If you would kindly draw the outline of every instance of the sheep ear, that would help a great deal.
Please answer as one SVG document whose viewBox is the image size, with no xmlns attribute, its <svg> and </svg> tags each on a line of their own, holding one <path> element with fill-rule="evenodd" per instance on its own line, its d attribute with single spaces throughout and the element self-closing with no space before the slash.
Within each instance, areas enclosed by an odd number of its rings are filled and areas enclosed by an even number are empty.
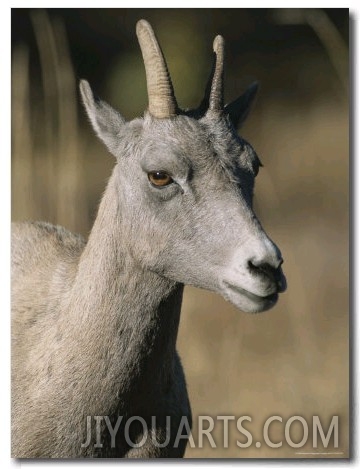
<svg viewBox="0 0 364 469">
<path fill-rule="evenodd" d="M 258 82 L 254 82 L 245 92 L 244 94 L 224 107 L 225 113 L 229 115 L 231 121 L 235 128 L 238 128 L 244 121 L 247 117 L 250 111 L 259 87 Z"/>
<path fill-rule="evenodd" d="M 119 136 L 121 129 L 125 123 L 124 118 L 115 110 L 109 105 L 95 96 L 89 84 L 86 80 L 80 80 L 80 90 L 84 106 L 93 128 L 98 136 L 104 143 L 110 152 L 115 156 L 118 146 L 120 137 Z"/>
</svg>

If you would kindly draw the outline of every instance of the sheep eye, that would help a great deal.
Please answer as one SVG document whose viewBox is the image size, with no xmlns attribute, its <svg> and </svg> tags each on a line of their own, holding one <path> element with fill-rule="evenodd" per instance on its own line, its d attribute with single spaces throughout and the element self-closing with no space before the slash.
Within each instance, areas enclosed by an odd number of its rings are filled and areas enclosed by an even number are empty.
<svg viewBox="0 0 364 469">
<path fill-rule="evenodd" d="M 151 183 L 155 186 L 160 187 L 166 186 L 172 183 L 173 181 L 172 177 L 167 173 L 163 171 L 154 171 L 148 173 L 148 178 Z"/>
</svg>

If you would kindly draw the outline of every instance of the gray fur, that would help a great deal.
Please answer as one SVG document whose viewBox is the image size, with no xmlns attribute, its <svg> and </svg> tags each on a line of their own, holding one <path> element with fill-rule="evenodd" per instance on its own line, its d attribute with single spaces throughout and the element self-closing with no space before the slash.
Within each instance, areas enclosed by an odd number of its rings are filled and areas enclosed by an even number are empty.
<svg viewBox="0 0 364 469">
<path fill-rule="evenodd" d="M 280 251 L 264 232 L 252 209 L 254 178 L 260 164 L 252 147 L 238 136 L 227 112 L 208 111 L 198 119 L 187 113 L 168 119 L 158 119 L 147 113 L 144 117 L 127 122 L 107 104 L 95 99 L 87 82 L 82 81 L 81 90 L 86 110 L 96 133 L 116 157 L 116 164 L 101 202 L 88 242 L 62 228 L 45 223 L 14 224 L 12 234 L 13 276 L 12 375 L 12 457 L 183 457 L 186 439 L 176 448 L 172 447 L 181 417 L 191 415 L 183 371 L 176 350 L 176 342 L 184 283 L 219 293 L 241 309 L 253 313 L 271 308 L 285 287 Z M 158 419 L 158 437 L 163 441 L 167 414 L 172 418 L 172 443 L 163 449 L 155 448 L 150 437 L 141 449 L 129 448 L 123 438 L 118 439 L 113 449 L 103 426 L 103 448 L 94 448 L 94 441 L 86 448 L 81 447 L 86 431 L 86 416 L 109 416 L 114 423 L 118 415 L 148 417 L 155 415 Z M 148 171 L 167 171 L 176 182 L 161 188 L 153 187 L 147 178 Z M 248 101 L 240 113 L 245 114 L 250 105 Z"/>
</svg>

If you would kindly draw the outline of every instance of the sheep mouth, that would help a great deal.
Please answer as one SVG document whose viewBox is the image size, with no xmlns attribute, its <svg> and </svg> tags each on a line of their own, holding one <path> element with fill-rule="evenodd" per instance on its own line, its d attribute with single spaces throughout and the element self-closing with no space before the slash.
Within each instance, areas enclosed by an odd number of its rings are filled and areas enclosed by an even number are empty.
<svg viewBox="0 0 364 469">
<path fill-rule="evenodd" d="M 278 297 L 278 293 L 277 292 L 264 296 L 255 294 L 241 287 L 232 284 L 226 283 L 226 286 L 231 290 L 239 294 L 242 294 L 247 297 L 253 301 L 259 301 L 263 300 L 270 301 L 277 301 Z"/>
<path fill-rule="evenodd" d="M 225 292 L 224 297 L 229 301 L 239 307 L 239 309 L 243 309 L 245 306 L 240 307 L 240 303 L 239 298 L 244 298 L 249 301 L 245 308 L 249 304 L 253 307 L 252 309 L 256 312 L 264 311 L 271 308 L 277 303 L 278 299 L 278 292 L 275 292 L 268 295 L 258 295 L 239 286 L 232 284 L 228 282 L 224 281 L 225 288 Z M 250 310 L 250 307 L 247 308 Z"/>
</svg>

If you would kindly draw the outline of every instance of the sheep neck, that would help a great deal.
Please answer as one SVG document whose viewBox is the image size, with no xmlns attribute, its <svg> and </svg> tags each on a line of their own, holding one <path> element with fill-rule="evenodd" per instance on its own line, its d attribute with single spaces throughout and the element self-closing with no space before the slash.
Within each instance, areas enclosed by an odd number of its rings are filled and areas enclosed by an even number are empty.
<svg viewBox="0 0 364 469">
<path fill-rule="evenodd" d="M 71 305 L 76 305 L 70 316 L 70 323 L 72 334 L 79 345 L 81 365 L 99 386 L 104 386 L 105 395 L 110 395 L 110 386 L 115 387 L 115 394 L 127 402 L 138 388 L 138 396 L 142 390 L 148 391 L 148 383 L 157 382 L 165 386 L 170 380 L 173 366 L 183 290 L 183 286 L 145 269 L 136 264 L 123 241 L 123 225 L 118 203 L 115 173 L 110 180 L 103 198 L 87 244 L 81 256 L 72 290 L 72 298 Z M 99 388 L 98 393 L 100 402 L 102 398 Z"/>
</svg>

